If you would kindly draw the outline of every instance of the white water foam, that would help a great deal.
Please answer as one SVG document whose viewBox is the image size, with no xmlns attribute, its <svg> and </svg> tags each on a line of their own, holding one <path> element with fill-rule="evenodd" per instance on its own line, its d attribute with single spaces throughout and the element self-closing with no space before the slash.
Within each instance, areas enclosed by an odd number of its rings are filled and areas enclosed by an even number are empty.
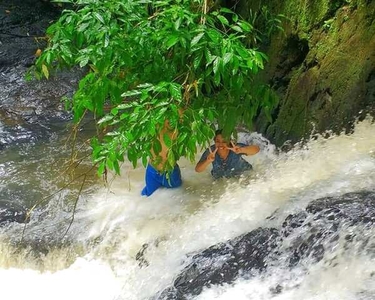
<svg viewBox="0 0 375 300">
<path fill-rule="evenodd" d="M 0 283 L 10 286 L 16 275 L 19 286 L 31 282 L 45 286 L 45 282 L 58 280 L 63 287 L 73 284 L 71 278 L 80 278 L 82 286 L 76 286 L 80 293 L 84 293 L 90 278 L 105 276 L 101 282 L 95 281 L 103 290 L 117 290 L 115 299 L 137 300 L 146 299 L 169 285 L 188 261 L 192 253 L 252 230 L 260 226 L 278 225 L 289 214 L 304 208 L 310 201 L 319 197 L 367 189 L 375 190 L 375 127 L 369 120 L 358 124 L 354 134 L 314 140 L 302 148 L 276 155 L 272 144 L 263 148 L 263 152 L 249 159 L 254 165 L 254 174 L 239 181 L 234 180 L 213 182 L 208 171 L 201 174 L 194 173 L 194 165 L 184 160 L 180 162 L 184 183 L 182 187 L 174 190 L 161 189 L 149 198 L 141 197 L 139 193 L 143 186 L 144 167 L 131 170 L 128 164 L 122 167 L 122 177 L 114 178 L 109 191 L 103 188 L 81 205 L 72 231 L 78 241 L 87 243 L 91 246 L 84 258 L 79 258 L 72 266 L 53 273 L 39 273 L 35 271 L 16 269 L 0 269 L 3 274 Z M 259 278 L 249 281 L 238 281 L 235 286 L 212 287 L 199 297 L 206 299 L 353 299 L 355 298 L 340 298 L 339 286 L 332 288 L 331 295 L 323 290 L 301 296 L 298 288 L 275 296 L 270 294 L 269 289 L 277 280 Z M 145 243 L 149 245 L 143 256 L 150 266 L 141 268 L 135 256 Z M 304 282 L 308 290 L 315 284 L 319 290 L 319 276 L 313 277 L 312 272 Z M 366 263 L 359 257 L 353 261 L 352 270 L 365 270 Z M 28 299 L 48 300 L 47 295 L 29 290 Z M 335 276 L 335 271 L 320 271 L 323 277 Z M 65 295 L 71 299 L 81 299 L 72 292 Z M 272 220 L 266 220 L 277 211 L 276 217 Z M 75 263 L 83 259 L 85 263 Z M 255 289 L 259 295 L 254 297 Z M 349 287 L 355 293 L 357 289 Z M 275 271 L 275 279 L 279 274 Z M 352 275 L 357 278 L 354 271 Z M 88 297 L 84 299 L 97 299 Z"/>
</svg>

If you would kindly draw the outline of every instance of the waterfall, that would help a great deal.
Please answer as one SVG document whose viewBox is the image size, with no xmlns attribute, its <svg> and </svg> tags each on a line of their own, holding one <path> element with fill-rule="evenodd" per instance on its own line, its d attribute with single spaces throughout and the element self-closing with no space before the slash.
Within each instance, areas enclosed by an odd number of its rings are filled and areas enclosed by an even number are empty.
<svg viewBox="0 0 375 300">
<path fill-rule="evenodd" d="M 336 136 L 325 139 L 317 137 L 287 153 L 277 153 L 274 146 L 257 134 L 242 134 L 240 140 L 259 144 L 262 150 L 258 155 L 247 158 L 253 164 L 254 172 L 247 178 L 213 181 L 208 170 L 203 174 L 194 173 L 194 164 L 185 160 L 179 161 L 184 182 L 182 187 L 177 189 L 161 189 L 149 198 L 139 196 L 144 183 L 144 166 L 133 169 L 126 162 L 122 167 L 122 176 L 111 178 L 109 187 L 103 187 L 100 181 L 91 181 L 91 187 L 80 196 L 73 224 L 65 236 L 71 215 L 71 202 L 63 199 L 75 191 L 74 187 L 50 199 L 49 203 L 36 209 L 27 225 L 10 223 L 0 228 L 0 269 L 1 295 L 18 299 L 83 299 L 150 299 L 172 284 L 175 279 L 191 262 L 194 255 L 215 244 L 222 243 L 258 228 L 281 228 L 288 216 L 304 211 L 313 200 L 324 197 L 337 197 L 352 192 L 375 191 L 375 126 L 369 119 L 357 124 L 353 134 Z M 345 222 L 339 227 L 340 237 L 335 240 L 319 241 L 327 246 L 324 258 L 315 262 L 312 257 L 303 257 L 291 268 L 287 262 L 287 249 L 307 233 L 305 227 L 296 229 L 279 244 L 279 259 L 270 262 L 265 272 L 239 276 L 234 282 L 204 287 L 202 293 L 190 298 L 197 299 L 374 299 L 374 279 L 375 265 L 373 255 L 363 250 L 364 240 L 368 246 L 375 242 L 372 228 L 364 225 L 349 227 Z M 24 160 L 14 159 L 14 151 L 8 151 L 0 163 L 3 176 L 0 180 L 0 190 L 2 194 L 16 182 L 21 186 L 21 194 L 13 193 L 18 202 L 26 201 L 21 197 L 31 193 L 35 197 L 25 202 L 31 203 L 43 196 L 35 192 L 40 188 L 46 193 L 55 190 L 48 183 L 57 171 L 47 166 L 64 152 L 51 150 L 62 146 L 59 138 L 52 138 L 40 145 L 27 147 L 28 157 L 38 160 L 38 156 L 32 151 L 40 152 L 43 146 L 43 158 L 28 178 L 22 171 L 27 167 Z M 355 236 L 349 245 L 345 244 L 345 236 L 354 232 Z M 319 221 L 310 216 L 309 222 L 319 227 Z M 13 170 L 11 177 L 6 171 Z"/>
</svg>

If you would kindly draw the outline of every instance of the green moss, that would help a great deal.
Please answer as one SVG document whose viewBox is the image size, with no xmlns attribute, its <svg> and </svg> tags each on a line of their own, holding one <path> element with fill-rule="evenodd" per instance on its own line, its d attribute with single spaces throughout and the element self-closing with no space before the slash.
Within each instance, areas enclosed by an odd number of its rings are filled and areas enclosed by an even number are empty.
<svg viewBox="0 0 375 300">
<path fill-rule="evenodd" d="M 357 116 L 358 112 L 368 106 L 371 100 L 368 81 L 375 67 L 375 58 L 374 54 L 375 44 L 375 1 L 367 0 L 321 0 L 317 1 L 303 0 L 264 0 L 261 5 L 268 5 L 274 14 L 283 14 L 290 18 L 285 27 L 285 35 L 275 33 L 270 42 L 267 53 L 271 59 L 265 71 L 261 74 L 263 81 L 272 83 L 280 96 L 280 105 L 273 115 L 275 119 L 271 124 L 261 115 L 257 122 L 257 129 L 264 133 L 270 140 L 280 147 L 287 139 L 296 142 L 309 136 L 314 127 L 318 132 L 323 132 L 328 129 L 338 133 L 344 128 L 348 128 L 350 124 Z M 303 40 L 307 41 L 308 48 L 305 58 L 297 56 L 304 51 L 300 47 L 307 44 Z M 248 8 L 254 1 L 241 1 L 247 3 Z"/>
<path fill-rule="evenodd" d="M 304 35 L 308 35 L 309 31 L 323 20 L 325 16 L 330 9 L 329 0 L 320 0 L 316 1 L 302 0 L 288 0 L 283 2 L 283 6 L 282 10 L 285 15 L 290 18 L 291 24 L 294 24 L 293 29 L 296 33 L 297 31 L 300 37 L 306 38 Z"/>
<path fill-rule="evenodd" d="M 290 140 L 294 142 L 298 141 L 302 137 L 306 136 L 312 127 L 307 121 L 307 115 L 309 102 L 312 94 L 314 94 L 316 85 L 320 74 L 318 68 L 313 68 L 304 73 L 301 67 L 295 74 L 290 82 L 286 98 L 277 120 L 269 129 L 270 131 L 274 128 L 277 128 L 274 135 L 275 143 L 280 146 L 285 140 Z"/>
</svg>

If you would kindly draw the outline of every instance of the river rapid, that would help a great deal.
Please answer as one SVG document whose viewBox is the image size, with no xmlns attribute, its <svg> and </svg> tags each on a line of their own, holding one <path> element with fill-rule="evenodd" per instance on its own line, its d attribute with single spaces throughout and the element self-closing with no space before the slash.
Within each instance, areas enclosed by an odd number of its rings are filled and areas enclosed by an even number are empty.
<svg viewBox="0 0 375 300">
<path fill-rule="evenodd" d="M 240 135 L 239 141 L 256 143 L 261 146 L 261 153 L 247 159 L 253 164 L 254 170 L 250 176 L 237 180 L 213 181 L 208 171 L 202 174 L 194 173 L 194 164 L 185 160 L 179 161 L 184 182 L 182 187 L 174 190 L 161 189 L 149 198 L 141 197 L 140 192 L 144 183 L 144 166 L 133 169 L 126 163 L 121 167 L 122 175 L 110 179 L 107 187 L 91 173 L 79 199 L 73 222 L 68 231 L 74 204 L 80 185 L 79 179 L 34 209 L 29 224 L 8 223 L 0 228 L 0 268 L 1 298 L 22 299 L 61 299 L 134 300 L 149 299 L 169 285 L 189 261 L 191 255 L 209 247 L 260 227 L 280 226 L 288 215 L 304 209 L 309 202 L 320 197 L 336 196 L 351 192 L 364 190 L 375 191 L 375 124 L 368 119 L 356 125 L 354 134 L 335 136 L 326 139 L 316 136 L 306 144 L 287 153 L 279 152 L 266 140 L 256 133 Z M 344 242 L 339 239 L 321 261 L 316 263 L 307 258 L 291 270 L 281 261 L 273 263 L 264 273 L 248 278 L 239 277 L 234 283 L 205 288 L 201 294 L 191 298 L 200 300 L 213 299 L 291 300 L 298 299 L 320 300 L 327 299 L 375 299 L 375 257 L 361 253 L 361 242 L 353 242 L 350 249 L 344 249 Z M 64 143 L 69 131 L 61 129 L 45 139 L 35 142 L 11 146 L 2 151 L 0 163 L 0 193 L 3 199 L 28 207 L 55 192 L 67 182 L 66 176 L 60 176 L 70 153 Z M 375 242 L 373 228 L 356 226 L 356 234 Z M 87 161 L 76 172 L 86 172 L 91 163 Z M 142 256 L 146 263 L 142 263 L 136 256 L 147 245 Z M 284 290 L 275 292 L 281 284 Z"/>
</svg>

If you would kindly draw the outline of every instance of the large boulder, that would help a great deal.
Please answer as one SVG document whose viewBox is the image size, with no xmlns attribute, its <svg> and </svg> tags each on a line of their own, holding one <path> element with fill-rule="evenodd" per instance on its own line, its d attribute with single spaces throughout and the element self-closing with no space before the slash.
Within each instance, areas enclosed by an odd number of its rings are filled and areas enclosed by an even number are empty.
<svg viewBox="0 0 375 300">
<path fill-rule="evenodd" d="M 325 251 L 338 241 L 343 233 L 341 230 L 342 226 L 349 228 L 356 226 L 373 226 L 375 223 L 375 193 L 366 191 L 345 194 L 337 197 L 328 197 L 319 199 L 311 202 L 304 211 L 288 216 L 285 220 L 282 226 L 280 236 L 290 239 L 290 247 L 283 250 L 289 253 L 288 264 L 292 267 L 296 265 L 303 259 L 309 258 L 317 263 L 324 258 Z M 352 242 L 354 235 L 345 233 L 343 239 L 348 243 Z M 289 235 L 293 235 L 292 239 Z"/>
<path fill-rule="evenodd" d="M 249 233 L 224 243 L 217 244 L 192 257 L 191 263 L 184 269 L 174 282 L 172 287 L 164 291 L 154 299 L 160 300 L 175 299 L 183 299 L 188 295 L 195 295 L 200 294 L 203 288 L 213 285 L 233 282 L 241 274 L 251 274 L 251 272 L 259 272 L 265 269 L 267 265 L 266 259 L 276 246 L 279 235 L 277 230 L 272 228 L 259 228 Z"/>
<path fill-rule="evenodd" d="M 263 49 L 269 56 L 269 62 L 261 75 L 263 80 L 274 88 L 280 96 L 280 101 L 273 114 L 272 122 L 261 112 L 256 123 L 257 129 L 279 147 L 286 141 L 297 142 L 304 138 L 309 138 L 312 132 L 320 133 L 330 130 L 336 133 L 350 132 L 357 117 L 362 118 L 368 113 L 375 113 L 375 30 L 375 0 L 342 1 L 320 0 L 316 1 L 294 0 L 272 0 L 258 1 L 238 1 L 237 9 L 245 18 L 249 18 L 249 11 L 257 12 L 262 7 L 267 7 L 269 25 L 276 18 L 283 20 L 284 32 L 277 31 L 262 45 Z M 278 13 L 285 15 L 288 19 L 277 17 Z"/>
<path fill-rule="evenodd" d="M 285 263 L 285 267 L 292 269 L 303 260 L 313 264 L 323 259 L 327 251 L 335 251 L 340 235 L 345 234 L 342 238 L 345 242 L 344 248 L 348 249 L 355 238 L 360 238 L 348 233 L 343 227 L 349 229 L 358 226 L 370 228 L 375 224 L 375 192 L 364 191 L 362 192 L 350 193 L 340 196 L 323 198 L 312 201 L 305 210 L 289 215 L 281 225 L 279 229 L 273 228 L 259 228 L 229 241 L 212 246 L 193 256 L 188 264 L 175 279 L 172 285 L 153 297 L 152 300 L 186 300 L 192 295 L 197 295 L 201 293 L 203 288 L 226 283 L 230 283 L 239 278 L 249 278 L 261 272 L 266 272 L 268 266 L 273 266 Z M 272 292 L 278 293 L 282 291 L 283 287 L 279 285 Z M 365 250 L 368 240 L 361 241 Z M 372 251 L 371 244 L 367 251 Z M 355 233 L 357 230 L 348 230 Z"/>
</svg>

